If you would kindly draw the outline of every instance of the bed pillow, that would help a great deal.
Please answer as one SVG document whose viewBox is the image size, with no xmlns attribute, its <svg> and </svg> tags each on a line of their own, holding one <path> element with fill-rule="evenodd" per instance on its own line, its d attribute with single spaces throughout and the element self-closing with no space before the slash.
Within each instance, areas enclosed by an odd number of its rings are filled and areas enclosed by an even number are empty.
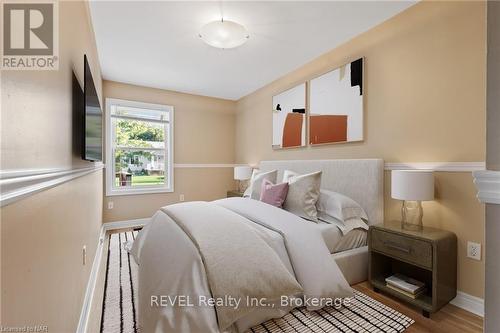
<svg viewBox="0 0 500 333">
<path fill-rule="evenodd" d="M 284 170 L 282 180 L 282 182 L 289 182 L 290 178 L 298 176 L 302 175 L 301 174 L 290 170 Z"/>
<path fill-rule="evenodd" d="M 270 180 L 264 179 L 262 183 L 260 198 L 260 202 L 261 201 L 279 208 L 283 208 L 282 207 L 287 195 L 289 186 L 288 183 L 273 184 Z"/>
<path fill-rule="evenodd" d="M 368 217 L 363 208 L 354 200 L 344 195 L 337 192 L 321 189 L 317 204 L 318 216 L 320 220 L 331 223 L 332 218 L 345 223 L 346 220 L 358 218 L 367 221 Z"/>
<path fill-rule="evenodd" d="M 302 175 L 289 170 L 285 170 L 283 178 L 283 182 L 287 182 L 289 185 L 288 193 L 283 206 L 284 209 L 296 215 L 311 221 L 318 222 L 316 203 L 320 193 L 321 179 L 322 171 Z"/>
<path fill-rule="evenodd" d="M 268 180 L 273 183 L 277 183 L 277 170 L 273 170 L 268 172 L 262 172 L 258 169 L 254 169 L 250 181 L 249 186 L 244 193 L 243 197 L 259 200 L 260 199 L 261 189 L 262 183 L 264 179 Z"/>
</svg>

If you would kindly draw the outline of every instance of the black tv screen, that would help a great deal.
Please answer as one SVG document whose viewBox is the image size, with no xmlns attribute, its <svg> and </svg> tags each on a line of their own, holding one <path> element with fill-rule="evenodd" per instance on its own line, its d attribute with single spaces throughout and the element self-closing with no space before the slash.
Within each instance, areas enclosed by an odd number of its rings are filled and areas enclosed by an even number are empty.
<svg viewBox="0 0 500 333">
<path fill-rule="evenodd" d="M 102 112 L 91 71 L 86 56 L 84 58 L 84 127 L 83 134 L 84 132 L 82 155 L 82 159 L 90 161 L 102 161 Z"/>
</svg>

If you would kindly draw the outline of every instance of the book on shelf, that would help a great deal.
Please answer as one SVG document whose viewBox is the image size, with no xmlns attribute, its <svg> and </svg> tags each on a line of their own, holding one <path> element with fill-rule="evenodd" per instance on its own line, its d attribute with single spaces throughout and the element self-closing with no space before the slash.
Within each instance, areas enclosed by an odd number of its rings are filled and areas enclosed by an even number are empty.
<svg viewBox="0 0 500 333">
<path fill-rule="evenodd" d="M 414 295 L 421 292 L 425 289 L 425 283 L 406 276 L 402 274 L 395 274 L 390 276 L 385 279 L 387 286 L 391 286 L 408 293 Z"/>
<path fill-rule="evenodd" d="M 425 288 L 414 294 L 412 293 L 407 292 L 403 290 L 389 284 L 386 284 L 386 286 L 390 289 L 397 291 L 397 292 L 402 294 L 413 299 L 415 299 L 419 297 L 420 295 L 424 293 L 425 289 Z"/>
</svg>

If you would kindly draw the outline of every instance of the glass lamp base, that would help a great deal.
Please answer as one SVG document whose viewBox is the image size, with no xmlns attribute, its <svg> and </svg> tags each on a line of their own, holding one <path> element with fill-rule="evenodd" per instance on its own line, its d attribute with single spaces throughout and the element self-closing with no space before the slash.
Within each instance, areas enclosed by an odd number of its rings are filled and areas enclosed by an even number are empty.
<svg viewBox="0 0 500 333">
<path fill-rule="evenodd" d="M 238 192 L 240 193 L 244 193 L 246 189 L 248 186 L 248 181 L 244 181 L 238 180 Z"/>
<path fill-rule="evenodd" d="M 423 224 L 422 220 L 423 214 L 423 209 L 420 201 L 403 201 L 401 210 L 402 214 L 402 228 L 406 230 L 411 230 L 418 231 L 423 229 Z"/>
</svg>

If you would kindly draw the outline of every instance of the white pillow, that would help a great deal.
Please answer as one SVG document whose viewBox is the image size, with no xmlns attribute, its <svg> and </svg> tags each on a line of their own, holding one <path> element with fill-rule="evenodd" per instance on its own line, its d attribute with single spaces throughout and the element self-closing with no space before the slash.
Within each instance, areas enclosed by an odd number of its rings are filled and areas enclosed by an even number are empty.
<svg viewBox="0 0 500 333">
<path fill-rule="evenodd" d="M 252 174 L 248 188 L 244 191 L 243 197 L 250 198 L 257 200 L 260 200 L 261 186 L 264 179 L 271 181 L 272 183 L 276 183 L 277 177 L 277 170 L 273 170 L 268 172 L 262 172 L 258 169 L 254 169 Z"/>
<path fill-rule="evenodd" d="M 320 171 L 308 174 L 302 175 L 286 169 L 283 176 L 283 182 L 289 182 L 289 187 L 287 196 L 283 206 L 284 209 L 298 216 L 316 222 L 318 221 L 316 203 L 320 194 L 321 178 L 322 172 Z"/>
<path fill-rule="evenodd" d="M 357 202 L 350 198 L 337 192 L 321 189 L 317 204 L 318 216 L 320 220 L 331 223 L 331 218 L 344 222 L 350 219 L 359 218 L 364 219 L 366 222 L 369 218 L 364 210 Z"/>
</svg>

